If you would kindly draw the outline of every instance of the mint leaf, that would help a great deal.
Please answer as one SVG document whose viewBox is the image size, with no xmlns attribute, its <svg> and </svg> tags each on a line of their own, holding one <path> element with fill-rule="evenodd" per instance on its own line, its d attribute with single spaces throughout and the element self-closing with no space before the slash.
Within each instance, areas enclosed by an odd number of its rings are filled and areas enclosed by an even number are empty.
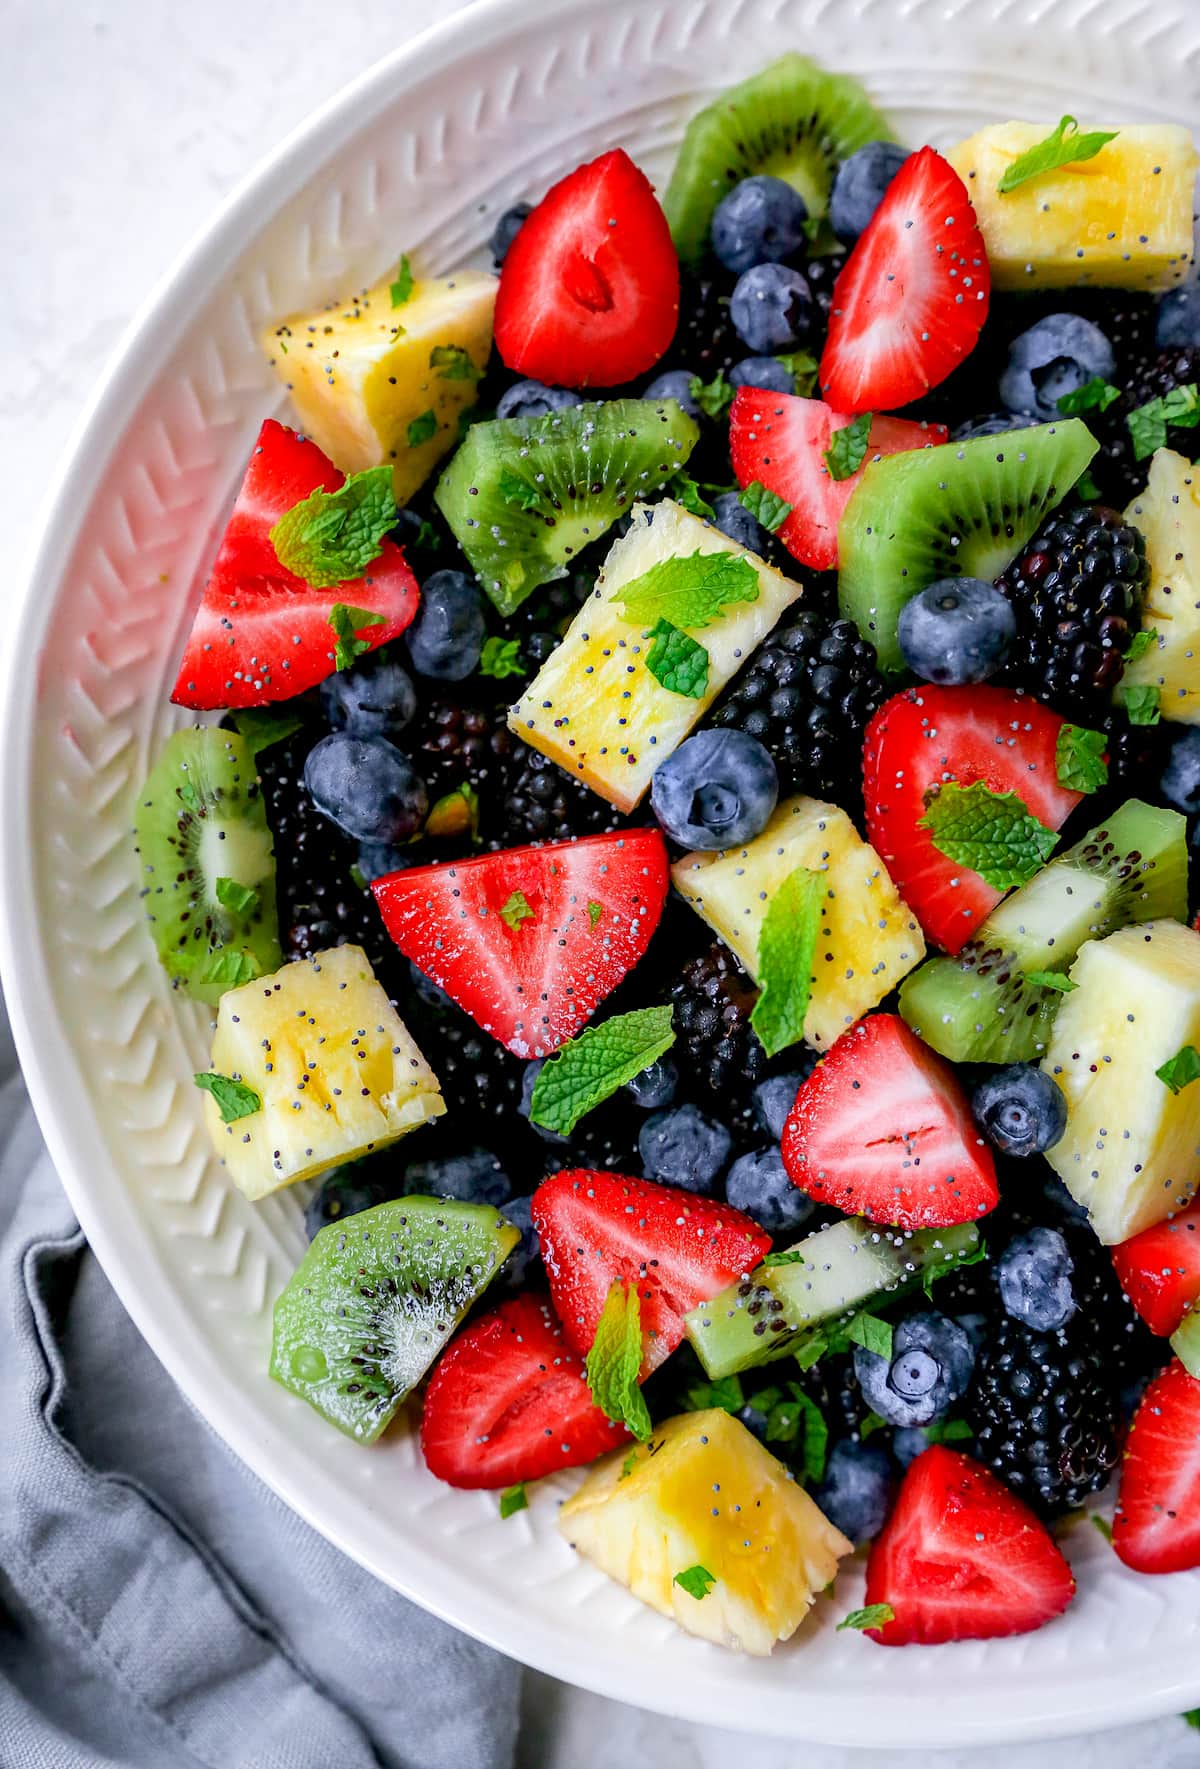
<svg viewBox="0 0 1200 1769">
<path fill-rule="evenodd" d="M 801 350 L 793 353 L 777 354 L 776 358 L 794 377 L 793 393 L 802 397 L 809 397 L 815 390 L 819 366 L 816 358 L 806 351 Z"/>
<path fill-rule="evenodd" d="M 1058 784 L 1069 790 L 1089 793 L 1105 786 L 1108 778 L 1107 764 L 1104 758 L 1107 740 L 1104 733 L 1065 723 L 1060 727 L 1056 743 L 1056 769 Z"/>
<path fill-rule="evenodd" d="M 393 310 L 407 303 L 413 293 L 414 279 L 408 255 L 401 255 L 395 278 L 388 287 Z"/>
<path fill-rule="evenodd" d="M 1191 429 L 1200 424 L 1200 391 L 1195 383 L 1188 383 L 1173 389 L 1163 396 L 1155 398 L 1128 413 L 1126 419 L 1136 459 L 1143 460 L 1166 445 L 1168 425 Z"/>
<path fill-rule="evenodd" d="M 245 740 L 254 758 L 264 749 L 282 741 L 300 729 L 303 722 L 296 714 L 283 712 L 277 713 L 262 709 L 245 709 L 234 714 L 234 722 L 239 733 Z"/>
<path fill-rule="evenodd" d="M 803 1431 L 801 1455 L 805 1479 L 817 1484 L 823 1477 L 826 1465 L 829 1433 L 823 1414 L 812 1397 L 796 1384 L 788 1382 L 788 1398 L 782 1399 L 771 1406 L 767 1416 L 766 1440 L 794 1444 Z"/>
<path fill-rule="evenodd" d="M 391 467 L 378 466 L 350 476 L 333 493 L 320 488 L 286 511 L 270 531 L 269 538 L 281 565 L 314 588 L 327 587 L 359 579 L 381 552 L 383 539 L 397 518 Z"/>
<path fill-rule="evenodd" d="M 593 930 L 603 915 L 603 905 L 598 902 L 592 901 L 588 901 L 587 908 L 590 926 Z"/>
<path fill-rule="evenodd" d="M 228 947 L 207 955 L 193 976 L 193 982 L 203 985 L 215 985 L 222 992 L 237 988 L 257 978 L 261 973 L 261 967 L 249 953 Z"/>
<path fill-rule="evenodd" d="M 1077 415 L 1091 410 L 1106 411 L 1121 395 L 1121 390 L 1099 376 L 1094 376 L 1080 387 L 1061 396 L 1056 402 L 1059 412 L 1065 415 Z"/>
<path fill-rule="evenodd" d="M 894 1620 L 894 1610 L 890 1604 L 884 1602 L 874 1604 L 851 1612 L 838 1624 L 836 1631 L 841 1631 L 849 1629 L 859 1631 L 878 1628 Z"/>
<path fill-rule="evenodd" d="M 445 380 L 478 380 L 481 374 L 470 355 L 464 348 L 451 344 L 434 346 L 429 355 L 429 367 L 437 371 Z"/>
<path fill-rule="evenodd" d="M 506 467 L 501 470 L 497 484 L 497 488 L 504 502 L 526 511 L 536 508 L 542 501 L 542 491 L 520 475 Z"/>
<path fill-rule="evenodd" d="M 335 655 L 335 668 L 339 672 L 350 668 L 358 656 L 373 649 L 370 642 L 358 636 L 359 629 L 385 625 L 384 617 L 373 611 L 336 602 L 329 611 L 328 622 L 336 638 Z"/>
<path fill-rule="evenodd" d="M 726 379 L 722 368 L 710 383 L 704 383 L 698 375 L 691 378 L 689 389 L 692 397 L 707 416 L 713 419 L 719 419 L 725 416 L 731 406 L 735 390 Z"/>
<path fill-rule="evenodd" d="M 528 1500 L 525 1482 L 519 1482 L 503 1491 L 500 1496 L 499 1511 L 501 1519 L 505 1520 L 514 1514 L 528 1508 Z"/>
<path fill-rule="evenodd" d="M 701 494 L 700 488 L 695 480 L 684 471 L 679 471 L 669 480 L 664 488 L 665 495 L 693 514 L 710 521 L 715 520 L 715 512 L 712 506 Z"/>
<path fill-rule="evenodd" d="M 778 1267 L 801 1263 L 805 1257 L 804 1251 L 799 1247 L 773 1252 L 766 1254 L 761 1263 L 768 1267 Z"/>
<path fill-rule="evenodd" d="M 1134 725 L 1145 726 L 1156 725 L 1160 719 L 1159 688 L 1154 685 L 1138 686 L 1122 685 L 1118 691 L 1129 722 Z"/>
<path fill-rule="evenodd" d="M 808 1338 L 795 1350 L 795 1360 L 801 1371 L 806 1371 L 818 1362 L 830 1349 L 829 1339 L 825 1334 L 818 1331 Z"/>
<path fill-rule="evenodd" d="M 522 891 L 517 888 L 501 907 L 499 912 L 501 917 L 512 931 L 517 932 L 524 921 L 535 918 L 535 913 Z"/>
<path fill-rule="evenodd" d="M 1200 1054 L 1193 1045 L 1184 1045 L 1175 1055 L 1155 1071 L 1156 1077 L 1175 1095 L 1200 1078 Z"/>
<path fill-rule="evenodd" d="M 868 1413 L 859 1427 L 859 1435 L 860 1441 L 866 1442 L 876 1431 L 887 1428 L 887 1422 L 879 1415 L 873 1411 Z"/>
<path fill-rule="evenodd" d="M 1028 881 L 1046 862 L 1057 843 L 1057 834 L 1039 822 L 1015 792 L 995 793 L 979 780 L 964 788 L 952 782 L 942 786 L 917 826 L 931 831 L 934 846 L 955 864 L 975 870 L 993 889 L 1005 890 Z"/>
<path fill-rule="evenodd" d="M 219 903 L 233 914 L 252 914 L 259 904 L 259 892 L 253 888 L 246 886 L 229 877 L 218 877 L 215 882 L 215 894 Z"/>
<path fill-rule="evenodd" d="M 1108 1520 L 1100 1514 L 1090 1514 L 1090 1521 L 1110 1546 L 1112 1542 L 1112 1527 Z"/>
<path fill-rule="evenodd" d="M 646 669 L 668 691 L 696 700 L 703 699 L 707 691 L 710 659 L 707 650 L 699 642 L 667 620 L 660 618 L 650 632 L 650 646 L 646 656 Z"/>
<path fill-rule="evenodd" d="M 499 680 L 526 673 L 524 664 L 521 658 L 519 639 L 506 640 L 492 634 L 485 640 L 480 657 L 479 673 L 486 677 Z"/>
<path fill-rule="evenodd" d="M 635 1446 L 627 1454 L 622 1464 L 620 1476 L 621 1480 L 628 1478 L 633 1472 L 638 1460 L 638 1451 Z"/>
<path fill-rule="evenodd" d="M 407 444 L 411 449 L 421 446 L 434 437 L 438 427 L 438 421 L 434 411 L 431 407 L 411 421 L 407 427 L 406 436 Z"/>
<path fill-rule="evenodd" d="M 623 1424 L 638 1441 L 646 1441 L 651 1433 L 651 1420 L 637 1379 L 644 1356 L 639 1300 L 636 1284 L 618 1279 L 610 1287 L 586 1362 L 586 1379 L 595 1404 L 615 1423 Z"/>
<path fill-rule="evenodd" d="M 1079 498 L 1084 502 L 1092 503 L 1100 501 L 1101 497 L 1100 489 L 1090 472 L 1086 468 L 1076 482 L 1074 488 Z"/>
<path fill-rule="evenodd" d="M 867 1350 L 890 1361 L 893 1353 L 893 1329 L 891 1324 L 868 1312 L 855 1314 L 844 1328 L 844 1337 Z"/>
<path fill-rule="evenodd" d="M 349 869 L 349 879 L 356 889 L 364 891 L 370 888 L 368 883 L 359 865 L 355 862 Z"/>
<path fill-rule="evenodd" d="M 702 1600 L 717 1582 L 715 1577 L 700 1564 L 696 1564 L 675 1575 L 673 1582 L 678 1585 L 689 1595 L 697 1600 Z"/>
<path fill-rule="evenodd" d="M 927 1442 L 931 1444 L 940 1444 L 967 1440 L 974 1436 L 973 1428 L 966 1419 L 952 1419 L 934 1420 L 922 1428 Z"/>
<path fill-rule="evenodd" d="M 927 1297 L 931 1295 L 934 1284 L 941 1278 L 960 1269 L 983 1262 L 988 1256 L 988 1249 L 985 1241 L 981 1238 L 975 1248 L 968 1254 L 937 1261 L 925 1268 L 922 1274 L 922 1286 Z"/>
<path fill-rule="evenodd" d="M 727 606 L 757 601 L 760 591 L 758 575 L 746 557 L 722 551 L 705 552 L 697 551 L 689 556 L 666 558 L 615 592 L 613 599 L 628 620 L 651 627 L 661 618 L 684 630 L 702 629 L 720 618 Z"/>
<path fill-rule="evenodd" d="M 223 1123 L 227 1124 L 235 1122 L 259 1112 L 262 1106 L 261 1098 L 256 1091 L 243 1082 L 212 1072 L 196 1072 L 193 1077 L 194 1085 L 211 1095 L 217 1105 Z"/>
<path fill-rule="evenodd" d="M 1157 643 L 1155 632 L 1148 629 L 1139 629 L 1132 637 L 1129 647 L 1124 655 L 1124 661 L 1128 664 L 1135 663 L 1149 650 Z"/>
<path fill-rule="evenodd" d="M 530 1100 L 529 1116 L 532 1123 L 560 1135 L 569 1136 L 580 1119 L 659 1058 L 675 1042 L 670 1005 L 633 1010 L 586 1028 L 547 1059 L 537 1076 Z"/>
<path fill-rule="evenodd" d="M 1085 161 L 1095 156 L 1118 132 L 1095 131 L 1080 133 L 1075 118 L 1065 114 L 1049 136 L 1014 159 L 1003 175 L 997 188 L 1000 194 L 1007 194 L 1029 180 L 1068 164 Z"/>
<path fill-rule="evenodd" d="M 783 880 L 768 903 L 758 940 L 757 970 L 760 992 L 751 1014 L 751 1024 L 769 1058 L 802 1038 L 811 992 L 813 960 L 827 886 L 823 875 L 800 866 Z"/>
<path fill-rule="evenodd" d="M 794 506 L 768 489 L 761 482 L 754 480 L 740 492 L 739 501 L 745 509 L 771 533 L 776 533 L 792 512 Z"/>
<path fill-rule="evenodd" d="M 1036 970 L 1026 973 L 1026 981 L 1034 986 L 1051 989 L 1063 994 L 1071 992 L 1078 987 L 1064 972 Z"/>
<path fill-rule="evenodd" d="M 696 1384 L 687 1390 L 684 1403 L 685 1410 L 696 1411 L 719 1408 L 733 1414 L 738 1413 L 745 1404 L 743 1388 L 739 1377 L 735 1374 L 712 1382 Z"/>
<path fill-rule="evenodd" d="M 851 423 L 842 429 L 832 432 L 829 447 L 823 455 L 831 477 L 835 480 L 841 481 L 853 475 L 862 464 L 867 452 L 872 418 L 872 413 L 864 412 L 853 419 Z"/>
</svg>

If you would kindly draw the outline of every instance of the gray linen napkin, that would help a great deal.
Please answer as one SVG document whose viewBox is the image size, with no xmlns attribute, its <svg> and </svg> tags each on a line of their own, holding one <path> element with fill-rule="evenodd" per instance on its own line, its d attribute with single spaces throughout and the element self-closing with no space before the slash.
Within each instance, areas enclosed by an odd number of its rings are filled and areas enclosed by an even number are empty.
<svg viewBox="0 0 1200 1769">
<path fill-rule="evenodd" d="M 417 1609 L 343 1557 L 252 1476 L 188 1406 L 133 1326 L 85 1244 L 41 1142 L 17 1073 L 0 1003 L 0 1761 L 4 1769 L 425 1769 L 511 1769 L 517 1718 L 518 1668 Z"/>
</svg>

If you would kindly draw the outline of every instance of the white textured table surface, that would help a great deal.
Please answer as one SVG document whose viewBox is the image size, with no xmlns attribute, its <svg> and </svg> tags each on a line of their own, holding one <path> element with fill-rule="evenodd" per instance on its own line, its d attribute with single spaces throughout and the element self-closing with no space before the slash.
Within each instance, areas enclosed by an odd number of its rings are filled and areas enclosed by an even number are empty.
<svg viewBox="0 0 1200 1769">
<path fill-rule="evenodd" d="M 0 100 L 0 228 L 3 234 L 0 467 L 11 525 L 32 525 L 45 479 L 100 368 L 147 289 L 232 185 L 318 102 L 379 55 L 453 8 L 453 0 L 207 0 L 192 9 L 152 0 L 8 0 Z M 904 1769 L 916 1760 L 903 1751 L 870 1754 L 782 1745 L 664 1720 L 531 1676 L 527 1684 L 519 1769 L 726 1769 L 796 1769 L 803 1749 L 806 1769 Z M 1194 1769 L 1200 1765 L 1200 1735 L 1172 1721 L 1057 1745 L 922 1756 L 927 1769 Z"/>
</svg>

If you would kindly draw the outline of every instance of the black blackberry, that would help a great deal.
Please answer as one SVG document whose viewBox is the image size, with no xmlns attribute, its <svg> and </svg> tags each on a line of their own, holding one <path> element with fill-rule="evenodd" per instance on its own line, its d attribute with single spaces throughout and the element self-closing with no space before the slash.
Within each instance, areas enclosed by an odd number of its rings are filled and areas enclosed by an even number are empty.
<svg viewBox="0 0 1200 1769">
<path fill-rule="evenodd" d="M 664 367 L 687 367 L 704 382 L 712 380 L 719 371 L 727 374 L 732 364 L 748 353 L 732 326 L 729 303 L 736 278 L 719 270 L 707 270 L 701 273 L 685 271 L 681 280 L 679 324 Z"/>
<path fill-rule="evenodd" d="M 1022 686 L 1081 724 L 1101 724 L 1110 716 L 1112 691 L 1123 673 L 1125 653 L 1140 622 L 1141 607 L 1149 576 L 1144 537 L 1115 511 L 1102 506 L 1076 505 L 1053 513 L 997 582 L 1017 614 L 1017 637 L 1012 662 L 998 678 Z"/>
<path fill-rule="evenodd" d="M 1200 347 L 1178 347 L 1160 353 L 1151 347 L 1130 361 L 1129 371 L 1122 383 L 1124 395 L 1103 414 L 1087 413 L 1085 419 L 1102 446 L 1090 465 L 1090 473 L 1103 498 L 1123 509 L 1145 487 L 1149 468 L 1149 458 L 1137 459 L 1127 420 L 1131 412 L 1181 387 L 1200 383 Z M 1195 431 L 1168 425 L 1165 444 L 1191 458 L 1195 442 Z"/>
<path fill-rule="evenodd" d="M 465 704 L 440 696 L 419 706 L 416 718 L 402 736 L 401 745 L 426 783 L 431 803 L 466 782 L 478 793 L 481 834 L 501 833 L 506 782 L 518 744 L 507 726 L 507 703 L 500 700 L 484 704 Z"/>
<path fill-rule="evenodd" d="M 805 341 L 805 346 L 812 354 L 817 355 L 826 335 L 833 303 L 834 284 L 846 260 L 847 252 L 840 250 L 828 254 L 812 258 L 799 265 L 808 283 L 813 296 L 814 318 L 809 337 Z"/>
<path fill-rule="evenodd" d="M 514 758 L 516 770 L 503 804 L 503 825 L 498 838 L 505 847 L 534 842 L 557 841 L 604 832 L 615 828 L 620 818 L 612 806 L 545 756 L 520 744 L 523 754 Z"/>
<path fill-rule="evenodd" d="M 1148 725 L 1132 725 L 1123 712 L 1113 711 L 1103 725 L 1108 734 L 1108 783 L 1125 797 L 1130 790 L 1145 791 L 1147 782 L 1157 780 L 1163 769 L 1170 740 L 1168 727 L 1162 724 Z"/>
<path fill-rule="evenodd" d="M 821 1411 L 833 1442 L 847 1437 L 858 1440 L 862 1427 L 872 1410 L 862 1393 L 855 1373 L 853 1353 L 826 1354 L 808 1369 L 797 1374 L 789 1368 L 789 1379 L 796 1380 Z"/>
<path fill-rule="evenodd" d="M 509 1147 L 528 1149 L 526 1125 L 518 1113 L 525 1065 L 450 1002 L 431 1012 L 428 1007 L 414 1009 L 414 1027 L 423 1051 L 437 1075 L 445 1095 L 449 1117 L 456 1133 L 476 1135 L 503 1160 Z M 524 1173 L 513 1173 L 513 1179 L 523 1179 Z"/>
<path fill-rule="evenodd" d="M 725 1110 L 767 1074 L 767 1056 L 749 1022 L 758 993 L 727 947 L 717 942 L 689 961 L 670 989 L 678 1044 L 677 1062 L 689 1085 L 718 1100 Z"/>
<path fill-rule="evenodd" d="M 799 790 L 829 798 L 853 810 L 861 795 L 861 742 L 867 723 L 889 692 L 876 667 L 876 652 L 849 621 L 838 619 L 828 622 L 811 613 L 802 613 L 770 636 L 710 715 L 711 724 L 737 728 L 758 739 L 770 750 L 779 771 L 781 795 Z"/>
</svg>

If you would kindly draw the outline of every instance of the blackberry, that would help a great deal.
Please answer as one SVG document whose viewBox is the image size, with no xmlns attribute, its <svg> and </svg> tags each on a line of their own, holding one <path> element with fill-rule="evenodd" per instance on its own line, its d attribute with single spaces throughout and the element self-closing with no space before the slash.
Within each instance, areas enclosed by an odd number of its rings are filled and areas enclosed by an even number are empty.
<svg viewBox="0 0 1200 1769">
<path fill-rule="evenodd" d="M 827 621 L 805 612 L 771 635 L 710 715 L 711 724 L 739 729 L 761 741 L 770 751 L 779 772 L 781 797 L 800 789 L 818 797 L 829 797 L 852 811 L 861 795 L 861 744 L 866 725 L 889 692 L 876 667 L 876 652 L 848 620 Z"/>
<path fill-rule="evenodd" d="M 705 382 L 712 380 L 720 370 L 727 374 L 733 363 L 748 353 L 732 326 L 729 303 L 735 279 L 729 272 L 707 270 L 701 274 L 684 271 L 680 294 L 679 322 L 674 341 L 663 368 L 685 366 Z"/>
<path fill-rule="evenodd" d="M 558 841 L 609 831 L 619 823 L 618 813 L 607 802 L 540 753 L 519 744 L 523 754 L 515 757 L 516 771 L 503 803 L 503 824 L 498 839 L 505 846 L 547 841 Z"/>
<path fill-rule="evenodd" d="M 1140 622 L 1141 607 L 1149 577 L 1144 538 L 1115 511 L 1102 506 L 1077 505 L 1054 512 L 997 582 L 1015 610 L 1018 628 L 1013 661 L 996 679 L 1022 686 L 1081 724 L 1096 726 L 1110 717 L 1112 692 L 1124 672 L 1124 655 Z"/>
<path fill-rule="evenodd" d="M 518 745 L 507 726 L 507 706 L 504 701 L 471 705 L 440 697 L 423 704 L 403 737 L 403 747 L 426 783 L 431 803 L 467 782 L 478 794 L 482 835 L 502 834 L 503 799 L 509 770 Z"/>
<path fill-rule="evenodd" d="M 680 1069 L 690 1083 L 711 1099 L 714 1095 L 723 1104 L 743 1098 L 766 1075 L 768 1058 L 749 1022 L 758 991 L 728 949 L 718 941 L 687 963 L 681 976 L 671 985 L 670 993 L 674 1008 L 674 1022 L 681 1049 Z"/>
<path fill-rule="evenodd" d="M 1126 378 L 1122 381 L 1123 395 L 1105 414 L 1087 413 L 1085 419 L 1102 446 L 1090 465 L 1091 475 L 1103 498 L 1123 508 L 1146 487 L 1149 459 L 1136 459 L 1127 420 L 1130 412 L 1183 386 L 1200 383 L 1200 347 L 1178 347 L 1160 353 L 1151 346 L 1132 360 Z M 1191 458 L 1195 440 L 1194 431 L 1168 425 L 1165 444 Z"/>
<path fill-rule="evenodd" d="M 442 1085 L 450 1121 L 458 1134 L 475 1136 L 502 1159 L 511 1146 L 528 1151 L 528 1135 L 524 1120 L 517 1114 L 525 1065 L 449 1001 L 444 1009 L 414 1008 L 413 1023 L 423 1051 Z"/>
<path fill-rule="evenodd" d="M 831 1442 L 844 1438 L 859 1439 L 862 1427 L 872 1409 L 862 1393 L 855 1371 L 852 1353 L 825 1354 L 808 1369 L 795 1376 L 790 1375 L 818 1406 L 829 1430 Z"/>
</svg>

